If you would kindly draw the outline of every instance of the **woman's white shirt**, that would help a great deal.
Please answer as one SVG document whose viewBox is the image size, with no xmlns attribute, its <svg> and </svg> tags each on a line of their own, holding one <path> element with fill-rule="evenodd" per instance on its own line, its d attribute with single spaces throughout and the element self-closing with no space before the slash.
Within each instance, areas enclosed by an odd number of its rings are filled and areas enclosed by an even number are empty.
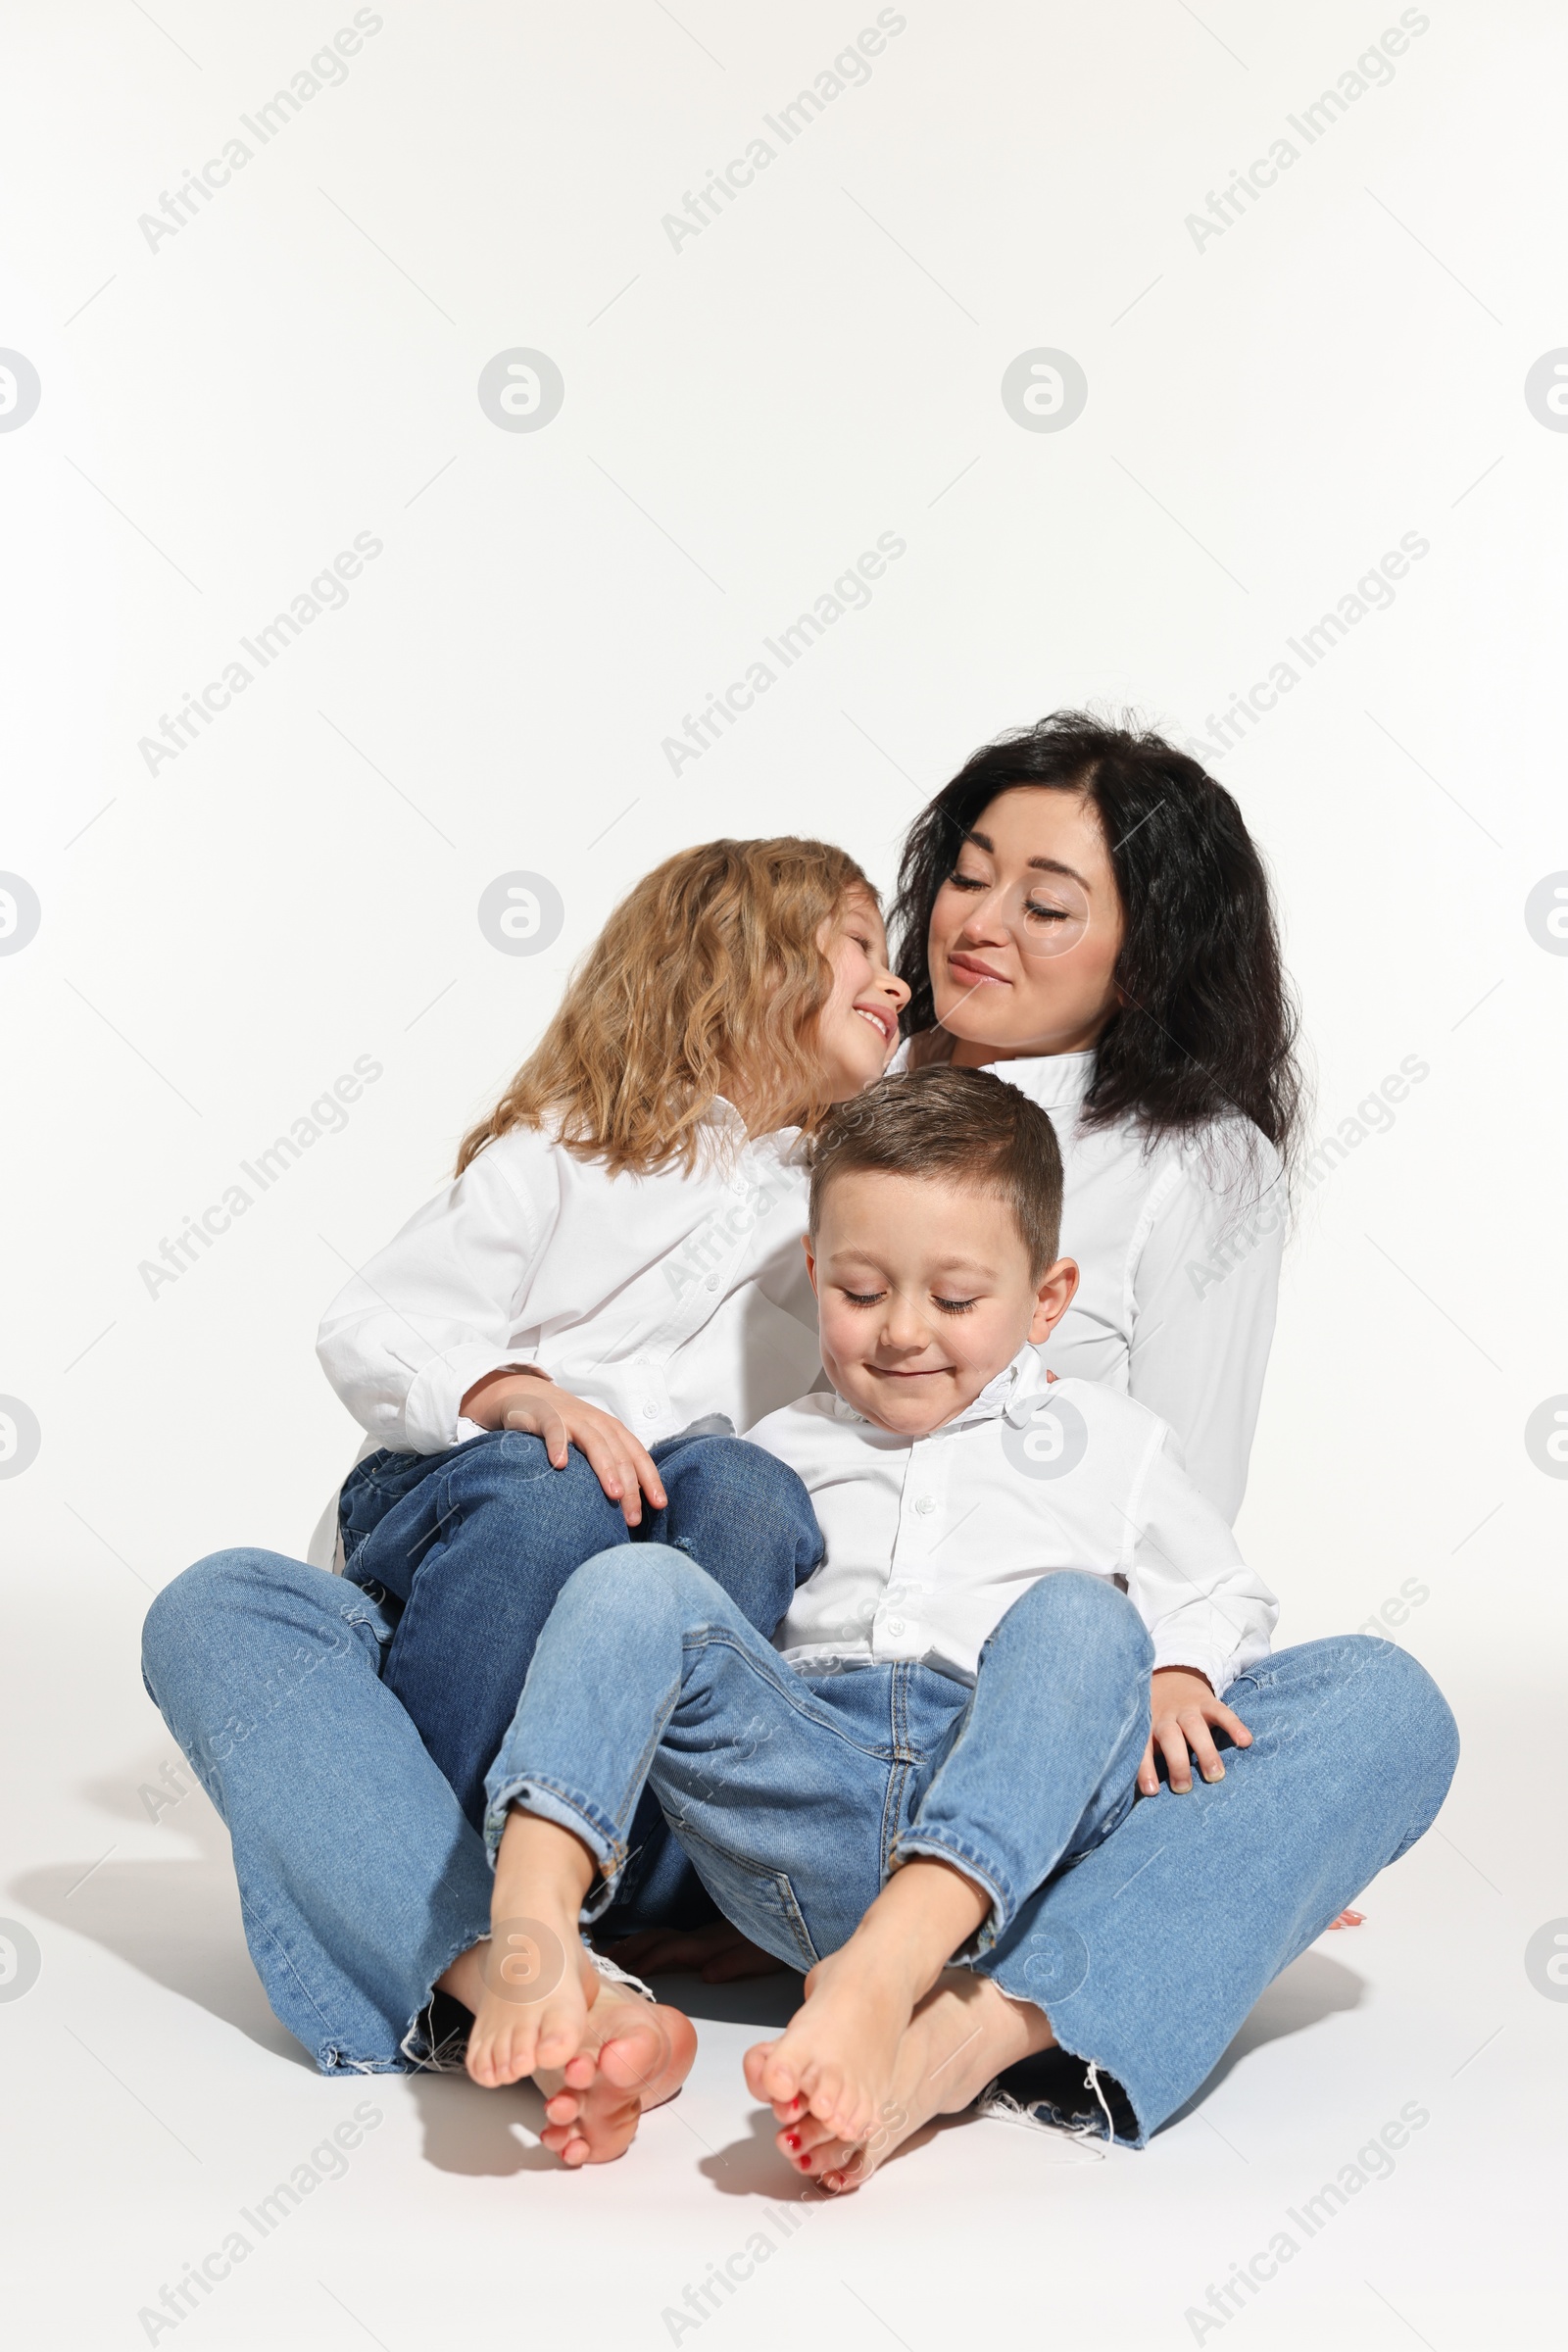
<svg viewBox="0 0 1568 2352">
<path fill-rule="evenodd" d="M 991 1068 L 1052 1114 L 1065 1165 L 1062 1252 L 1080 1265 L 1080 1284 L 1074 1301 L 1041 1352 L 1048 1369 L 1111 1385 L 1148 1406 L 1174 1431 L 1190 1478 L 1231 1523 L 1240 1509 L 1272 1338 L 1286 1220 L 1281 1163 L 1266 1140 L 1238 1119 L 1218 1125 L 1190 1144 L 1167 1139 L 1149 1149 L 1135 1121 L 1085 1130 L 1078 1118 L 1096 1059 L 1090 1053 L 1001 1060 Z"/>
<path fill-rule="evenodd" d="M 377 1447 L 430 1454 L 479 1434 L 459 1412 L 464 1396 L 490 1371 L 536 1364 L 563 1388 L 615 1415 L 647 1446 L 675 1434 L 702 1416 L 722 1411 L 741 1429 L 809 1390 L 820 1375 L 815 1311 L 803 1250 L 808 1184 L 797 1129 L 748 1142 L 740 1116 L 722 1101 L 710 1113 L 697 1170 L 616 1175 L 573 1155 L 541 1131 L 516 1127 L 492 1143 L 344 1287 L 321 1322 L 317 1352 L 331 1385 Z"/>
</svg>

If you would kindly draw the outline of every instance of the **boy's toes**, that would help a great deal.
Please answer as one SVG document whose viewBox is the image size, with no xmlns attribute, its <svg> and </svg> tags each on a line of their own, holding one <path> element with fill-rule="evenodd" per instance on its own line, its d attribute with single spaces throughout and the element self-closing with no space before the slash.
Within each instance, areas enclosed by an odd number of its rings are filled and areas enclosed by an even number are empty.
<svg viewBox="0 0 1568 2352">
<path fill-rule="evenodd" d="M 748 2087 L 757 2100 L 766 2103 L 773 2103 L 773 2094 L 764 2084 L 776 2043 L 760 2043 L 748 2048 L 743 2057 L 743 2071 Z"/>
<path fill-rule="evenodd" d="M 567 2002 L 548 2005 L 539 2023 L 533 2053 L 533 2063 L 535 2067 L 568 2069 L 572 2061 L 581 2055 L 587 2012 L 580 2004 Z"/>
<path fill-rule="evenodd" d="M 869 2117 L 862 2112 L 864 2103 L 836 2069 L 820 2068 L 814 2071 L 807 2092 L 810 2114 L 840 2138 L 855 2144 L 864 2139 L 869 2128 Z"/>
</svg>

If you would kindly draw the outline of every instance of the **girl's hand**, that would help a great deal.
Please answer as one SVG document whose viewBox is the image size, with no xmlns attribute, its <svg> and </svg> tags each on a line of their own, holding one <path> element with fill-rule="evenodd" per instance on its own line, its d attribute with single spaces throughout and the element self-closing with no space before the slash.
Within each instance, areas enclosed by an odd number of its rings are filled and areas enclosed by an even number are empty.
<svg viewBox="0 0 1568 2352">
<path fill-rule="evenodd" d="M 486 1429 L 513 1429 L 540 1437 L 554 1469 L 565 1468 L 570 1446 L 575 1446 L 592 1467 L 608 1498 L 618 1503 L 627 1527 L 640 1525 L 644 1494 L 655 1511 L 665 1508 L 667 1496 L 650 1454 L 615 1417 L 555 1386 L 543 1373 L 500 1372 L 477 1384 L 462 1400 L 461 1414 Z"/>
<path fill-rule="evenodd" d="M 1138 1790 L 1145 1796 L 1158 1793 L 1157 1753 L 1165 1758 L 1169 1788 L 1175 1793 L 1189 1792 L 1193 1785 L 1189 1751 L 1196 1757 L 1204 1782 L 1212 1783 L 1224 1777 L 1224 1767 L 1210 1734 L 1210 1726 L 1220 1726 L 1238 1747 L 1250 1746 L 1252 1735 L 1216 1695 L 1205 1678 L 1195 1670 L 1180 1668 L 1157 1669 L 1152 1676 L 1152 1733 L 1138 1775 Z"/>
</svg>

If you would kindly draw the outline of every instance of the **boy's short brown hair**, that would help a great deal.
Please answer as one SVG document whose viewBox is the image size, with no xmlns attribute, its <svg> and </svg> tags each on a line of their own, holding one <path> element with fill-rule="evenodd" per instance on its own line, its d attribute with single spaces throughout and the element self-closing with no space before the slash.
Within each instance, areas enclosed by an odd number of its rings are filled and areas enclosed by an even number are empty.
<svg viewBox="0 0 1568 2352">
<path fill-rule="evenodd" d="M 1001 1198 L 1010 1209 L 1030 1256 L 1032 1277 L 1038 1279 L 1057 1255 L 1063 1189 L 1062 1160 L 1051 1117 L 1016 1088 L 987 1071 L 939 1067 L 885 1078 L 836 1108 L 811 1143 L 809 1228 L 816 1233 L 825 1190 L 834 1177 L 855 1170 L 883 1171 L 949 1183 L 968 1183 Z"/>
</svg>

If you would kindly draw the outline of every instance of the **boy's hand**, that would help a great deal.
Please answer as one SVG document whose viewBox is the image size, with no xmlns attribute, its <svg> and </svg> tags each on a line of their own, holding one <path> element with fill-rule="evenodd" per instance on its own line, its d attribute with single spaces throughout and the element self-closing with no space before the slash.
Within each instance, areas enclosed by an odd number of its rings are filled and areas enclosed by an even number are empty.
<svg viewBox="0 0 1568 2352">
<path fill-rule="evenodd" d="M 1152 1676 L 1152 1733 L 1138 1775 L 1138 1791 L 1144 1795 L 1156 1795 L 1159 1786 L 1155 1755 L 1164 1756 L 1169 1787 L 1173 1793 L 1189 1792 L 1193 1785 L 1189 1750 L 1196 1757 L 1203 1780 L 1210 1783 L 1224 1777 L 1224 1767 L 1209 1731 L 1211 1726 L 1220 1726 L 1238 1747 L 1251 1744 L 1251 1733 L 1216 1695 L 1205 1678 L 1195 1670 L 1180 1668 L 1157 1669 Z"/>
<path fill-rule="evenodd" d="M 628 1528 L 640 1525 L 644 1494 L 655 1510 L 665 1508 L 667 1497 L 649 1453 L 615 1417 L 563 1390 L 541 1373 L 503 1371 L 481 1381 L 462 1399 L 461 1414 L 488 1430 L 514 1429 L 541 1438 L 553 1468 L 564 1469 L 570 1446 L 576 1446 L 596 1474 L 607 1497 L 618 1503 Z"/>
</svg>

